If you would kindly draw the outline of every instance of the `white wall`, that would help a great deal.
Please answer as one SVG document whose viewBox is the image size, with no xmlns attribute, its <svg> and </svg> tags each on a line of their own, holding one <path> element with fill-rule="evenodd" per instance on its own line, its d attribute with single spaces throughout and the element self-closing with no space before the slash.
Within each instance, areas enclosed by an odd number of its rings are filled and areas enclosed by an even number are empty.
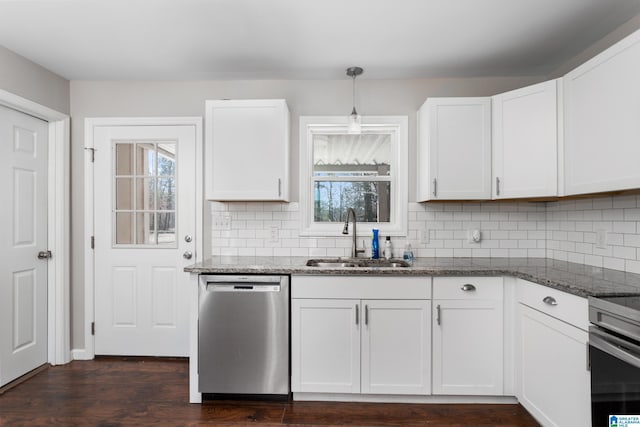
<svg viewBox="0 0 640 427">
<path fill-rule="evenodd" d="M 48 107 L 61 113 L 68 114 L 70 109 L 70 100 L 69 81 L 9 50 L 0 45 L 0 88 L 14 94 Z"/>
</svg>

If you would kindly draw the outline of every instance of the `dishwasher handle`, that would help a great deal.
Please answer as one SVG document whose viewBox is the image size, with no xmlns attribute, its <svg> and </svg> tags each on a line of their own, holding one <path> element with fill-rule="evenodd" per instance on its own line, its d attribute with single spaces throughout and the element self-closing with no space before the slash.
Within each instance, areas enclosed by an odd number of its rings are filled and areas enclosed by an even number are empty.
<svg viewBox="0 0 640 427">
<path fill-rule="evenodd" d="M 244 293 L 251 292 L 280 292 L 281 286 L 278 284 L 246 283 L 206 283 L 206 292 L 240 292 Z"/>
</svg>

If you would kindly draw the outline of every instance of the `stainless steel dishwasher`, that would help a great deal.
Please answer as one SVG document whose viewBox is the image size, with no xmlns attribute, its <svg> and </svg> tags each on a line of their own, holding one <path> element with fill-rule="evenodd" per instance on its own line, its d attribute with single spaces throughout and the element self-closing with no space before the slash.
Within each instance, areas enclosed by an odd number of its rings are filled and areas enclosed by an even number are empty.
<svg viewBox="0 0 640 427">
<path fill-rule="evenodd" d="M 262 395 L 288 395 L 290 390 L 289 349 L 289 276 L 249 275 L 201 275 L 199 287 L 198 363 L 200 393 Z"/>
</svg>

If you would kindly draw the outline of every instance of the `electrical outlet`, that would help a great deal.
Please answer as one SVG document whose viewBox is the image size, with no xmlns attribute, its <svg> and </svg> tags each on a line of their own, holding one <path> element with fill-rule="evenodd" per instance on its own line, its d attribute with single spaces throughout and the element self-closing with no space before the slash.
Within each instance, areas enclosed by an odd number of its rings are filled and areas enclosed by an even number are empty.
<svg viewBox="0 0 640 427">
<path fill-rule="evenodd" d="M 423 229 L 425 230 L 420 230 L 420 243 L 423 244 L 428 244 L 430 240 L 430 231 L 427 229 Z"/>
<path fill-rule="evenodd" d="M 231 214 L 227 212 L 221 212 L 214 215 L 213 224 L 213 228 L 217 230 L 231 230 Z"/>
<path fill-rule="evenodd" d="M 278 227 L 274 226 L 271 226 L 270 229 L 270 236 L 269 241 L 270 243 L 274 243 L 278 242 L 279 238 L 279 231 Z"/>
<path fill-rule="evenodd" d="M 595 244 L 596 248 L 603 249 L 607 248 L 607 231 L 603 229 L 598 229 L 600 230 L 596 230 L 596 242 Z"/>
</svg>

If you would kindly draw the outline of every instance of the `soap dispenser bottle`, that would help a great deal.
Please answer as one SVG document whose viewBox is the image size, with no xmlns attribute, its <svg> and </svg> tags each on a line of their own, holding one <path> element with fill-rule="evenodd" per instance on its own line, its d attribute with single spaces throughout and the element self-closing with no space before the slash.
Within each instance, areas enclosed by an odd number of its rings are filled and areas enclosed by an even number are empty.
<svg viewBox="0 0 640 427">
<path fill-rule="evenodd" d="M 379 235 L 378 237 L 379 230 L 375 228 L 372 231 L 372 254 L 371 258 L 374 259 L 379 259 Z"/>
<path fill-rule="evenodd" d="M 384 248 L 384 256 L 386 260 L 390 260 L 392 257 L 392 247 L 391 243 L 390 236 L 386 236 L 386 238 Z"/>
</svg>

